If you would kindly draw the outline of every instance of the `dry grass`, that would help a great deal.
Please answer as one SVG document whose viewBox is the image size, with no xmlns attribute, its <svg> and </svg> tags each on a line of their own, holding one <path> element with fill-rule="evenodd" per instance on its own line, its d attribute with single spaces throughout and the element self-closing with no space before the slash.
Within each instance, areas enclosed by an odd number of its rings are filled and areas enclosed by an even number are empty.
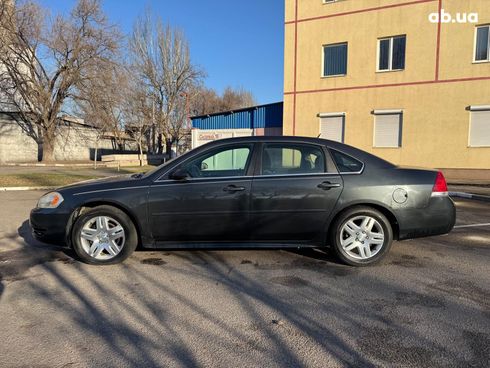
<svg viewBox="0 0 490 368">
<path fill-rule="evenodd" d="M 52 173 L 27 173 L 23 174 L 9 174 L 0 176 L 0 187 L 56 187 L 66 185 L 85 180 L 97 178 L 97 176 L 80 175 L 74 174 Z"/>
<path fill-rule="evenodd" d="M 75 168 L 71 167 L 61 168 L 60 167 L 54 168 L 50 167 L 42 168 L 37 168 L 31 172 L 30 170 L 13 173 L 6 173 L 0 176 L 0 187 L 58 187 L 86 180 L 106 177 L 107 176 L 112 176 L 146 172 L 154 168 L 154 166 L 146 165 L 148 166 L 127 167 L 121 168 L 119 172 L 115 169 L 100 168 L 96 170 L 89 168 Z"/>
</svg>

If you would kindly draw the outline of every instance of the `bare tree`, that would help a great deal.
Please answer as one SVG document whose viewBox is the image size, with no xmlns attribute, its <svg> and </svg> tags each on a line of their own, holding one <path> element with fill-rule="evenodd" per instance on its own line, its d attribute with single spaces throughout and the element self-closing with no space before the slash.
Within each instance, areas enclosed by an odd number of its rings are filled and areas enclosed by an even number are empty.
<svg viewBox="0 0 490 368">
<path fill-rule="evenodd" d="M 69 16 L 58 16 L 49 22 L 44 10 L 32 2 L 28 1 L 14 6 L 12 0 L 0 0 L 0 93 L 3 103 L 25 132 L 37 142 L 43 160 L 53 160 L 58 118 L 63 107 L 74 97 L 75 88 L 91 76 L 87 71 L 97 69 L 98 64 L 112 58 L 114 52 L 117 48 L 119 37 L 116 28 L 108 23 L 102 11 L 98 0 L 79 0 Z"/>
<path fill-rule="evenodd" d="M 243 89 L 244 88 L 234 89 L 230 87 L 226 87 L 221 98 L 222 102 L 222 111 L 244 108 L 249 107 L 256 105 L 255 99 L 252 93 Z"/>
<path fill-rule="evenodd" d="M 190 87 L 203 77 L 203 73 L 191 63 L 190 54 L 188 43 L 183 33 L 179 30 L 175 29 L 168 25 L 164 26 L 161 19 L 154 19 L 148 14 L 138 19 L 134 26 L 130 41 L 131 57 L 134 69 L 138 74 L 148 89 L 148 93 L 153 96 L 155 104 L 155 121 L 161 137 L 165 137 L 166 152 L 170 155 L 172 146 L 178 139 L 175 128 L 180 120 L 176 118 L 176 109 L 182 98 L 182 93 L 187 93 Z"/>
<path fill-rule="evenodd" d="M 193 93 L 192 94 L 193 98 L 190 99 L 190 110 L 192 115 L 196 116 L 215 113 L 220 111 L 221 107 L 221 99 L 215 90 L 200 85 L 196 86 L 192 89 Z"/>
<path fill-rule="evenodd" d="M 117 64 L 110 62 L 101 63 L 95 68 L 91 68 L 86 72 L 91 77 L 85 79 L 79 85 L 76 92 L 77 110 L 86 122 L 96 128 L 95 131 L 95 146 L 94 165 L 96 166 L 99 144 L 101 140 L 111 134 L 119 150 L 124 149 L 124 106 L 128 81 L 127 74 L 124 68 Z"/>
<path fill-rule="evenodd" d="M 180 99 L 176 103 L 174 111 L 171 115 L 169 121 L 169 129 L 170 133 L 174 140 L 177 146 L 175 150 L 176 154 L 181 153 L 186 150 L 186 147 L 181 147 L 182 140 L 186 137 L 190 137 L 191 132 L 190 113 L 190 102 L 193 97 L 192 92 L 182 93 Z"/>
<path fill-rule="evenodd" d="M 148 149 L 149 134 L 152 127 L 152 116 L 153 112 L 152 99 L 148 94 L 146 89 L 133 74 L 129 74 L 129 78 L 128 88 L 125 89 L 125 94 L 123 112 L 125 124 L 125 129 L 136 142 L 138 146 L 140 165 L 141 167 L 143 164 L 143 158 L 144 146 L 146 142 L 146 149 Z"/>
<path fill-rule="evenodd" d="M 234 89 L 230 87 L 226 88 L 221 96 L 217 94 L 215 90 L 200 86 L 196 86 L 191 103 L 191 108 L 190 108 L 192 115 L 203 115 L 244 108 L 256 105 L 256 101 L 252 93 L 241 88 L 239 89 Z"/>
</svg>

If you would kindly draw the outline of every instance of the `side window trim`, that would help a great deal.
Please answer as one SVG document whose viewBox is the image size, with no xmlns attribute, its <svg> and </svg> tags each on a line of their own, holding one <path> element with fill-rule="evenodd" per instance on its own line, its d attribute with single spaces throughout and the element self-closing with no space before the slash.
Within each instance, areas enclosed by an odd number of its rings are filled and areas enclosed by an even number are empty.
<svg viewBox="0 0 490 368">
<path fill-rule="evenodd" d="M 333 162 L 336 167 L 339 174 L 344 175 L 359 175 L 363 173 L 365 167 L 365 163 L 357 158 L 341 150 L 334 148 L 328 147 L 329 152 L 330 151 L 336 151 L 353 159 L 358 162 L 362 164 L 361 169 L 358 171 L 354 172 L 346 171 L 342 171 L 338 168 L 337 164 L 333 158 L 332 156 L 332 158 Z"/>
<path fill-rule="evenodd" d="M 224 177 L 191 178 L 186 181 L 195 181 L 225 179 L 229 180 L 231 179 L 248 178 L 252 178 L 254 174 L 254 170 L 255 162 L 254 157 L 258 154 L 256 154 L 259 144 L 256 142 L 251 142 L 249 143 L 244 143 L 240 145 L 236 144 L 225 144 L 217 146 L 203 152 L 197 153 L 189 157 L 177 165 L 170 168 L 157 178 L 153 183 L 166 182 L 171 182 L 175 181 L 168 178 L 168 177 L 171 172 L 174 171 L 186 163 L 210 151 L 217 150 L 222 148 L 226 149 L 227 147 L 231 148 L 235 147 L 250 146 L 250 151 L 248 159 L 246 164 L 245 175 L 238 176 Z"/>
<path fill-rule="evenodd" d="M 326 174 L 330 174 L 339 175 L 339 172 L 331 153 L 327 146 L 322 146 L 326 160 L 326 164 L 327 166 L 326 170 Z"/>
</svg>

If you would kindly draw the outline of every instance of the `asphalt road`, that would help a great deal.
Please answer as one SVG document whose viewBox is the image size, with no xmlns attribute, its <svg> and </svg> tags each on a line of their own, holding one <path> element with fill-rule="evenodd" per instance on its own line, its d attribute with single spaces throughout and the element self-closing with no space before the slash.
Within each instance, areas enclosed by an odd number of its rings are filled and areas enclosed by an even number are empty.
<svg viewBox="0 0 490 368">
<path fill-rule="evenodd" d="M 458 226 L 485 224 L 480 226 L 458 227 L 450 235 L 395 243 L 388 257 L 378 266 L 360 269 L 340 265 L 327 253 L 316 251 L 138 251 L 122 265 L 103 267 L 88 266 L 75 261 L 61 248 L 43 246 L 32 239 L 26 219 L 40 192 L 0 192 L 0 332 L 0 367 L 82 367 L 91 366 L 120 367 L 128 366 L 289 367 L 385 366 L 392 367 L 490 367 L 490 204 L 458 200 Z"/>
</svg>

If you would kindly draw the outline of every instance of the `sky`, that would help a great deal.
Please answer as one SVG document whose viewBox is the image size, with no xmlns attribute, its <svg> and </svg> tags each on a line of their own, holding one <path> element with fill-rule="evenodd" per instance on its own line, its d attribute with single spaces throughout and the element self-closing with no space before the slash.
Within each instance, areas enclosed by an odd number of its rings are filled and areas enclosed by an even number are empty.
<svg viewBox="0 0 490 368">
<path fill-rule="evenodd" d="M 111 21 L 119 25 L 124 33 L 130 33 L 135 19 L 149 7 L 152 13 L 161 17 L 163 21 L 183 30 L 189 42 L 193 63 L 204 69 L 207 75 L 205 85 L 220 92 L 227 86 L 240 87 L 251 91 L 260 105 L 283 100 L 284 0 L 255 0 L 241 1 L 219 0 L 189 0 L 185 1 L 173 0 L 150 0 L 146 1 L 130 0 L 102 0 L 103 9 Z M 52 13 L 68 13 L 76 0 L 37 0 L 40 4 L 50 9 Z"/>
</svg>

